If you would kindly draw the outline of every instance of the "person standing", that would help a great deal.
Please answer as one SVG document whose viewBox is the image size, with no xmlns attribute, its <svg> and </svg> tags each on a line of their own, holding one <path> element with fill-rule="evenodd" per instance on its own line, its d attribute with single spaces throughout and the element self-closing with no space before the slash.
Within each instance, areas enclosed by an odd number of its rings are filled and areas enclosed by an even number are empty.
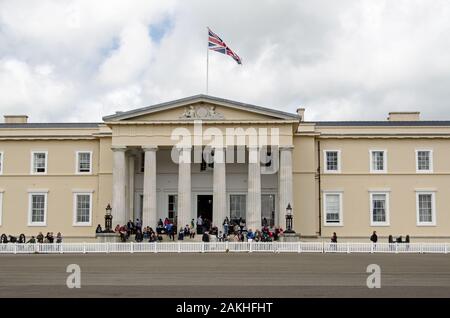
<svg viewBox="0 0 450 318">
<path fill-rule="evenodd" d="M 58 231 L 56 238 L 56 243 L 58 243 L 58 244 L 62 243 L 63 237 L 62 239 L 62 234 L 59 232 Z"/>
<path fill-rule="evenodd" d="M 373 233 L 370 238 L 371 242 L 373 243 L 377 243 L 378 239 L 378 237 L 375 230 L 374 232 L 373 230 Z"/>
<path fill-rule="evenodd" d="M 331 238 L 331 242 L 333 243 L 337 243 L 337 237 L 336 232 L 333 232 L 333 236 Z"/>
<path fill-rule="evenodd" d="M 198 233 L 196 234 L 202 234 L 203 232 L 203 220 L 201 215 L 199 215 L 199 217 L 197 219 L 197 229 Z"/>
<path fill-rule="evenodd" d="M 223 224 L 223 228 L 224 236 L 228 236 L 229 228 L 229 222 L 230 224 L 228 217 L 228 215 L 224 220 Z"/>
</svg>

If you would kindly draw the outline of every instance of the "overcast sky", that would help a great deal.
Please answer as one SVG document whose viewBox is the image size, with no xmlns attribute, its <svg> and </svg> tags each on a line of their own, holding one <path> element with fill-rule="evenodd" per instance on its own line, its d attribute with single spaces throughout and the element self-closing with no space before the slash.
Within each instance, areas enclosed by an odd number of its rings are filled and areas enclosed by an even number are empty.
<svg viewBox="0 0 450 318">
<path fill-rule="evenodd" d="M 306 120 L 385 120 L 389 111 L 421 111 L 423 119 L 450 119 L 450 0 L 430 0 L 304 1 L 296 0 L 182 1 L 160 0 L 131 1 L 113 0 L 96 1 L 42 0 L 38 1 L 0 0 L 0 114 L 29 114 L 31 122 L 99 121 L 105 115 L 197 94 L 205 93 L 206 54 L 207 40 L 206 26 L 210 26 L 243 60 L 242 67 L 229 57 L 215 52 L 209 53 L 210 95 L 292 112 L 301 106 L 306 108 Z"/>
</svg>

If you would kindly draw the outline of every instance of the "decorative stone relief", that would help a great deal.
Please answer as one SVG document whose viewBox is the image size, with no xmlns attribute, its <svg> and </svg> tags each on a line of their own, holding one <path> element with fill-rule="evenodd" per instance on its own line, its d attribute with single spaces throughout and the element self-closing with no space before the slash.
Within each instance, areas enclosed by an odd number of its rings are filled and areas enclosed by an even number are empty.
<svg viewBox="0 0 450 318">
<path fill-rule="evenodd" d="M 197 107 L 190 105 L 192 106 L 186 107 L 183 113 L 180 117 L 180 119 L 224 119 L 224 115 L 216 111 L 216 106 L 212 106 L 208 107 L 204 106 L 197 106 Z"/>
</svg>

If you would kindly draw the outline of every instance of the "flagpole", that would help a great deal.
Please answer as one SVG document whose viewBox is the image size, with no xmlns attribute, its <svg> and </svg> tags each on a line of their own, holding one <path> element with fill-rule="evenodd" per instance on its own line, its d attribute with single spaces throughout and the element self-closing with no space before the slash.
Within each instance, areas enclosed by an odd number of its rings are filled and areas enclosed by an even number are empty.
<svg viewBox="0 0 450 318">
<path fill-rule="evenodd" d="M 206 65 L 206 95 L 208 95 L 208 91 L 209 87 L 208 88 L 209 72 L 209 41 L 207 41 L 207 48 Z M 207 26 L 208 36 L 209 38 L 209 31 Z"/>
</svg>

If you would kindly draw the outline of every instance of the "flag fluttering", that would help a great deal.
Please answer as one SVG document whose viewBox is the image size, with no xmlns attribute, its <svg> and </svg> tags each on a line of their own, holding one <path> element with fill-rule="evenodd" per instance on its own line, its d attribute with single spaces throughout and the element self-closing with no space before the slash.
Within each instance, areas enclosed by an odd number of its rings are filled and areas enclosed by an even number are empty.
<svg viewBox="0 0 450 318">
<path fill-rule="evenodd" d="M 224 54 L 225 54 L 231 57 L 240 65 L 242 64 L 242 61 L 240 57 L 227 46 L 217 34 L 215 34 L 208 26 L 208 49 L 217 52 Z"/>
</svg>

